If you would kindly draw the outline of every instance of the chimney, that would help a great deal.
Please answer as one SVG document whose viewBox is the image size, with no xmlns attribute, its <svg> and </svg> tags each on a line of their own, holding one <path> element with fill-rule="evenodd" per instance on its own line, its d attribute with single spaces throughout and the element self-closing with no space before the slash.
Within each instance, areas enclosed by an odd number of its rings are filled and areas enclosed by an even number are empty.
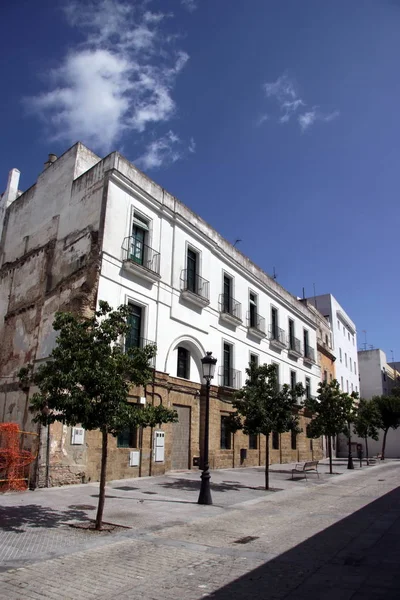
<svg viewBox="0 0 400 600">
<path fill-rule="evenodd" d="M 50 154 L 48 155 L 48 159 L 44 164 L 44 170 L 45 170 L 50 166 L 57 160 L 57 156 L 54 154 Z"/>
<path fill-rule="evenodd" d="M 4 208 L 6 208 L 17 198 L 18 194 L 18 188 L 20 176 L 20 171 L 14 167 L 9 173 L 7 185 L 6 189 L 1 199 L 1 204 L 2 202 Z"/>
</svg>

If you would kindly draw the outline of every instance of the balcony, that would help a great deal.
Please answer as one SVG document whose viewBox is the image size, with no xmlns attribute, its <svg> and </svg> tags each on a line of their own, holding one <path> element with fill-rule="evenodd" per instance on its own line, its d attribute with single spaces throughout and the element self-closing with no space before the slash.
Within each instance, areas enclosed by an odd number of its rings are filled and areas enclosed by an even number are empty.
<svg viewBox="0 0 400 600">
<path fill-rule="evenodd" d="M 286 338 L 284 330 L 276 326 L 275 327 L 271 325 L 269 329 L 269 337 L 270 345 L 275 348 L 281 350 L 287 347 Z"/>
<path fill-rule="evenodd" d="M 257 313 L 253 311 L 248 311 L 247 315 L 247 319 L 248 333 L 261 340 L 266 337 L 265 326 L 265 319 Z"/>
<path fill-rule="evenodd" d="M 134 275 L 138 276 L 147 281 L 154 282 L 160 280 L 160 254 L 134 237 L 128 237 L 124 239 L 123 246 L 123 268 Z"/>
<path fill-rule="evenodd" d="M 308 363 L 313 364 L 316 362 L 315 359 L 315 349 L 307 345 L 304 349 L 304 362 Z"/>
<path fill-rule="evenodd" d="M 299 339 L 294 337 L 295 336 L 289 336 L 288 341 L 288 355 L 297 358 L 302 358 L 301 343 Z"/>
<path fill-rule="evenodd" d="M 235 389 L 237 390 L 241 388 L 241 371 L 229 368 L 225 368 L 224 366 L 219 366 L 219 386 L 227 388 Z"/>
<path fill-rule="evenodd" d="M 241 304 L 236 300 L 232 297 L 225 294 L 221 294 L 219 298 L 219 303 L 220 319 L 232 325 L 236 326 L 242 324 L 241 311 Z"/>
<path fill-rule="evenodd" d="M 155 345 L 155 342 L 142 337 L 137 337 L 134 332 L 128 332 L 125 339 L 124 347 L 124 351 L 126 352 L 133 349 L 138 348 L 142 349 L 149 345 Z M 156 355 L 149 361 L 152 368 L 156 367 L 155 364 Z"/>
<path fill-rule="evenodd" d="M 209 281 L 196 274 L 194 274 L 186 269 L 181 272 L 180 282 L 181 298 L 201 308 L 202 308 L 210 304 L 209 295 Z"/>
</svg>

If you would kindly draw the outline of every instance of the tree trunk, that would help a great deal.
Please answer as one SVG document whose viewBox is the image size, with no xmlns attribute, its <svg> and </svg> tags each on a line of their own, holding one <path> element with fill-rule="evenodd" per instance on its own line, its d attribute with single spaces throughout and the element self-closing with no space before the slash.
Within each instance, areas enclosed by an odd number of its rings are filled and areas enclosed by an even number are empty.
<svg viewBox="0 0 400 600">
<path fill-rule="evenodd" d="M 384 430 L 384 435 L 383 439 L 382 450 L 381 455 L 382 453 L 381 460 L 383 460 L 385 459 L 385 455 L 386 439 L 389 428 L 388 428 Z"/>
<path fill-rule="evenodd" d="M 268 490 L 269 488 L 269 439 L 270 435 L 268 433 L 266 436 L 266 454 L 265 473 L 265 489 Z"/>
<path fill-rule="evenodd" d="M 368 443 L 368 439 L 369 438 L 365 437 L 365 442 L 366 456 L 366 460 L 368 466 L 369 464 L 369 458 Z"/>
<path fill-rule="evenodd" d="M 332 436 L 328 435 L 328 446 L 329 464 L 330 474 L 333 474 L 332 463 L 332 450 L 331 437 Z"/>
<path fill-rule="evenodd" d="M 97 513 L 96 517 L 95 530 L 101 530 L 102 524 L 103 514 L 105 499 L 106 473 L 107 462 L 108 446 L 108 435 L 107 431 L 103 430 L 102 433 L 102 446 L 101 469 L 99 489 L 99 497 Z"/>
</svg>

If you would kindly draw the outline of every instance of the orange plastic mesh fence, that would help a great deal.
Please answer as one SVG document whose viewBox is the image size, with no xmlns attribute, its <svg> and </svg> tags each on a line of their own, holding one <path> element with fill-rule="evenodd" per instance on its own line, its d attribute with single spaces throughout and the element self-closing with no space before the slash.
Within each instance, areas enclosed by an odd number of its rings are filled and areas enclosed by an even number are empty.
<svg viewBox="0 0 400 600">
<path fill-rule="evenodd" d="M 35 459 L 34 454 L 30 451 L 21 449 L 21 433 L 26 433 L 29 435 L 37 435 L 20 431 L 18 424 L 14 423 L 0 423 L 0 491 L 21 491 L 27 489 L 28 483 L 27 468 Z"/>
</svg>

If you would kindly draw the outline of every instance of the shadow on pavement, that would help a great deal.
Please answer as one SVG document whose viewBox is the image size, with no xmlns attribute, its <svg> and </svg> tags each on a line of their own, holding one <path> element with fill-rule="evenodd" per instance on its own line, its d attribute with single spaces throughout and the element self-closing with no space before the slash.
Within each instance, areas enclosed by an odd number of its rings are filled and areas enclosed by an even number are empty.
<svg viewBox="0 0 400 600">
<path fill-rule="evenodd" d="M 172 481 L 156 484 L 159 486 L 169 489 L 185 491 L 199 491 L 200 487 L 200 480 L 191 480 L 182 478 L 180 479 L 177 478 Z M 257 490 L 264 490 L 264 487 L 254 487 L 241 484 L 238 482 L 226 482 L 218 483 L 211 481 L 211 490 L 217 492 L 227 492 L 238 491 L 246 489 Z M 272 488 L 264 491 L 273 491 Z"/>
<path fill-rule="evenodd" d="M 400 560 L 400 487 L 392 491 L 284 553 L 270 560 L 254 570 L 212 593 L 208 597 L 217 600 L 261 600 L 284 598 L 290 600 L 348 600 L 374 600 L 383 598 L 400 599 L 400 579 L 398 575 Z M 251 543 L 245 548 L 251 552 Z"/>
<path fill-rule="evenodd" d="M 43 507 L 39 505 L 31 504 L 27 505 L 0 507 L 0 530 L 18 533 L 23 533 L 26 527 L 43 527 L 48 528 L 59 527 L 65 522 L 71 520 L 87 520 L 88 518 L 85 512 L 76 509 L 63 511 L 56 511 L 49 507 Z"/>
</svg>

